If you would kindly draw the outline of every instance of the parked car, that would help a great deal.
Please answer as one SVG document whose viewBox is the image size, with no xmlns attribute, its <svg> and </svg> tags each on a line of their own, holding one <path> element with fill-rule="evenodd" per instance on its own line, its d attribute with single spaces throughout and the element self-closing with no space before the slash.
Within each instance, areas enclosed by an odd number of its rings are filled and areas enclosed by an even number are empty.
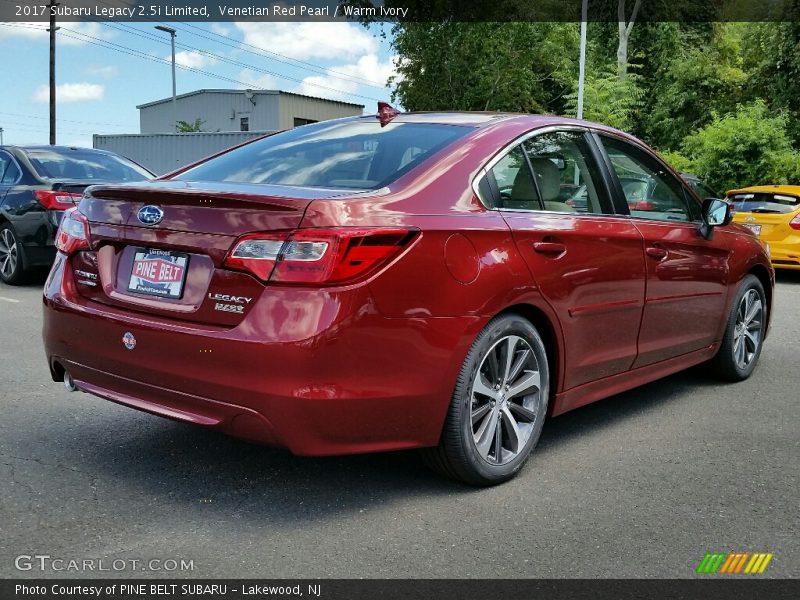
<svg viewBox="0 0 800 600">
<path fill-rule="evenodd" d="M 51 265 L 56 253 L 54 238 L 63 212 L 76 204 L 87 186 L 97 183 L 146 181 L 154 177 L 149 171 L 130 161 L 110 152 L 83 148 L 52 146 L 0 146 L 0 280 L 8 284 L 18 284 L 30 268 Z"/>
<path fill-rule="evenodd" d="M 681 173 L 682 178 L 697 195 L 699 197 L 704 199 L 707 198 L 721 198 L 722 196 L 715 190 L 698 177 L 688 173 Z"/>
<path fill-rule="evenodd" d="M 768 185 L 743 188 L 726 192 L 725 197 L 732 202 L 736 212 L 734 220 L 753 231 L 754 234 L 769 245 L 771 252 L 771 260 L 774 267 L 784 269 L 800 269 L 800 186 L 782 185 Z"/>
<path fill-rule="evenodd" d="M 422 448 L 429 464 L 444 475 L 476 485 L 497 484 L 516 475 L 537 443 L 546 419 L 705 361 L 724 378 L 735 381 L 749 378 L 759 358 L 771 314 L 774 274 L 764 244 L 730 220 L 731 206 L 722 200 L 701 201 L 648 147 L 627 134 L 595 124 L 549 116 L 454 113 L 382 114 L 307 125 L 258 140 L 153 183 L 94 186 L 64 218 L 58 237 L 59 252 L 44 291 L 44 344 L 52 377 L 67 386 L 160 416 L 214 428 L 242 438 L 286 447 L 297 455 L 326 455 Z M 633 170 L 653 180 L 680 213 L 630 210 L 621 179 Z M 575 185 L 587 185 L 587 212 L 578 212 L 559 200 L 562 180 L 554 154 L 576 163 Z"/>
</svg>

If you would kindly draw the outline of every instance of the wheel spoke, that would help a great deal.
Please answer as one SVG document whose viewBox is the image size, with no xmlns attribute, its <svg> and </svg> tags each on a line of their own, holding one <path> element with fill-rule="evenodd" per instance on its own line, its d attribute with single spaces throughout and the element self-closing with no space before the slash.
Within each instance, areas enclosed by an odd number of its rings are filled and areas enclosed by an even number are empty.
<svg viewBox="0 0 800 600">
<path fill-rule="evenodd" d="M 521 378 L 512 385 L 506 393 L 506 397 L 510 399 L 531 392 L 531 391 L 540 389 L 540 375 L 538 371 L 526 371 Z"/>
<path fill-rule="evenodd" d="M 487 459 L 490 450 L 494 440 L 498 423 L 497 414 L 497 410 L 492 410 L 484 419 L 474 436 L 477 449 L 482 458 Z"/>
<path fill-rule="evenodd" d="M 511 402 L 509 402 L 508 406 L 511 412 L 521 419 L 527 422 L 534 422 L 536 418 L 536 413 L 522 405 Z"/>
<path fill-rule="evenodd" d="M 520 451 L 522 444 L 521 433 L 514 417 L 511 413 L 507 404 L 501 411 L 501 416 L 508 442 L 509 450 L 515 454 Z"/>
<path fill-rule="evenodd" d="M 500 383 L 502 379 L 499 366 L 497 352 L 497 348 L 491 350 L 487 358 L 488 362 L 489 371 L 489 375 L 493 383 Z"/>
<path fill-rule="evenodd" d="M 735 356 L 737 364 L 741 367 L 743 367 L 746 365 L 745 360 L 745 345 L 743 337 L 738 340 L 738 347 L 735 351 Z"/>
<path fill-rule="evenodd" d="M 495 423 L 494 448 L 494 452 L 495 462 L 499 465 L 502 461 L 502 435 L 503 429 L 501 421 L 501 416 L 498 411 Z"/>
<path fill-rule="evenodd" d="M 491 404 L 488 402 L 487 402 L 472 411 L 472 421 L 473 425 L 486 415 L 492 408 Z"/>
<path fill-rule="evenodd" d="M 745 315 L 745 323 L 748 324 L 760 313 L 762 307 L 760 298 L 754 301 Z"/>
<path fill-rule="evenodd" d="M 744 336 L 745 341 L 749 341 L 751 346 L 750 352 L 755 353 L 758 347 L 759 343 L 759 338 L 752 332 L 745 329 Z"/>
<path fill-rule="evenodd" d="M 483 375 L 479 372 L 475 379 L 472 389 L 473 395 L 478 394 L 491 398 L 495 397 L 497 392 L 490 384 L 485 381 Z"/>
<path fill-rule="evenodd" d="M 528 361 L 529 356 L 531 356 L 532 352 L 530 349 L 527 348 L 522 351 L 517 359 L 511 368 L 507 382 L 511 382 L 515 381 L 518 377 L 523 368 L 524 364 Z"/>
<path fill-rule="evenodd" d="M 505 360 L 503 380 L 502 382 L 504 385 L 510 383 L 510 376 L 515 354 L 515 349 L 520 338 L 516 336 L 509 336 L 507 339 L 505 355 Z"/>
</svg>

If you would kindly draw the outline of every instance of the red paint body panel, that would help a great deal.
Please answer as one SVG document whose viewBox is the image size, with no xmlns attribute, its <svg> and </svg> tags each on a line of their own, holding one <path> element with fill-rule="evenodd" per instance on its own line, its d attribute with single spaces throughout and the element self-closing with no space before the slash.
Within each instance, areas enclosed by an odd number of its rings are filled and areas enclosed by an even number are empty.
<svg viewBox="0 0 800 600">
<path fill-rule="evenodd" d="M 241 438 L 284 446 L 302 455 L 342 454 L 431 446 L 438 442 L 459 369 L 477 335 L 493 316 L 516 309 L 535 321 L 547 340 L 552 373 L 550 412 L 555 415 L 709 359 L 719 344 L 736 287 L 748 271 L 764 277 L 771 298 L 774 273 L 760 243 L 735 225 L 717 228 L 712 241 L 704 241 L 692 224 L 665 225 L 628 217 L 489 210 L 478 200 L 470 184 L 492 157 L 517 137 L 544 126 L 578 126 L 612 132 L 603 126 L 545 116 L 398 115 L 393 121 L 463 123 L 475 129 L 382 189 L 358 193 L 348 190 L 162 180 L 141 186 L 94 187 L 79 206 L 90 222 L 91 248 L 68 257 L 59 253 L 44 290 L 44 343 L 54 378 L 68 370 L 80 389 L 119 403 L 173 419 L 216 428 Z M 225 259 L 242 234 L 342 228 L 412 228 L 418 234 L 389 261 L 362 278 L 341 286 L 282 285 L 225 267 Z M 127 285 L 136 247 L 187 253 L 186 285 L 180 298 L 168 299 L 129 292 Z M 149 203 L 163 208 L 163 221 L 151 227 L 137 223 L 137 211 Z M 122 340 L 127 332 L 136 338 L 135 348 L 128 350 Z M 665 250 L 662 257 L 645 252 L 652 245 Z"/>
</svg>

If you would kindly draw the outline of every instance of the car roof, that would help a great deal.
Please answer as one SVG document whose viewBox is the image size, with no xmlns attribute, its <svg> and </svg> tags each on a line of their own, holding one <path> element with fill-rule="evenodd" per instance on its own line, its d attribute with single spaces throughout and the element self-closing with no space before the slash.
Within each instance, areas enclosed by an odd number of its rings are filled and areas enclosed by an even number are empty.
<svg viewBox="0 0 800 600">
<path fill-rule="evenodd" d="M 769 193 L 788 194 L 798 196 L 800 196 L 800 185 L 771 185 L 751 186 L 727 191 L 725 195 L 745 193 Z"/>
<path fill-rule="evenodd" d="M 66 153 L 79 151 L 84 152 L 93 152 L 105 154 L 113 154 L 105 150 L 83 147 L 70 146 L 50 145 L 9 145 L 3 147 L 11 149 L 16 149 L 24 152 L 33 151 L 53 151 L 57 153 Z"/>
<path fill-rule="evenodd" d="M 629 134 L 599 123 L 554 115 L 522 113 L 479 111 L 465 111 L 443 112 L 430 111 L 432 112 L 401 112 L 391 119 L 391 122 L 405 123 L 417 123 L 463 125 L 477 127 L 489 126 L 504 123 L 508 124 L 524 122 L 532 128 L 550 126 L 575 126 L 599 129 L 617 134 L 626 138 L 632 138 Z M 375 120 L 378 115 L 364 115 L 350 118 L 357 120 Z"/>
</svg>

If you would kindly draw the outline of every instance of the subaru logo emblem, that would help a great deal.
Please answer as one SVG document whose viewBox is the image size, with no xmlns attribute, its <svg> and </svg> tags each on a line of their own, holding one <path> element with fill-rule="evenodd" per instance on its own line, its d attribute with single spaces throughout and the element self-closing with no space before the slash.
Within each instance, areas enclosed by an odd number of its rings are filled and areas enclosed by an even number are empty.
<svg viewBox="0 0 800 600">
<path fill-rule="evenodd" d="M 146 205 L 138 210 L 137 217 L 140 222 L 146 225 L 154 225 L 159 223 L 163 218 L 164 214 L 163 210 L 156 206 L 152 205 Z"/>
</svg>

